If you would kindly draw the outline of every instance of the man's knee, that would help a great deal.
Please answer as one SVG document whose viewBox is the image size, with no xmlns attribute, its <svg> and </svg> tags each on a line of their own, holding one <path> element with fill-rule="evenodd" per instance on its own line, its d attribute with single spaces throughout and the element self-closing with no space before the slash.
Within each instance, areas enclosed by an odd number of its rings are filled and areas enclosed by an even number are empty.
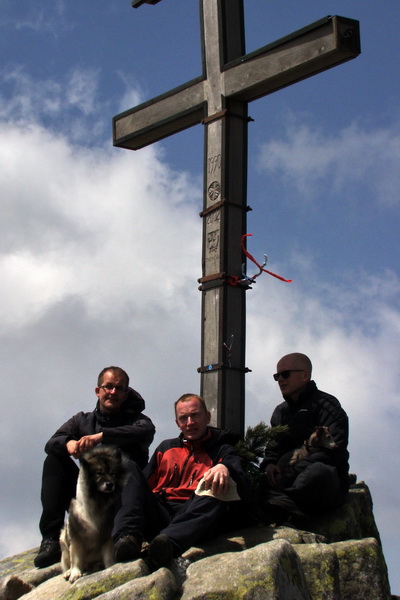
<svg viewBox="0 0 400 600">
<path fill-rule="evenodd" d="M 134 461 L 125 457 L 123 459 L 123 467 L 125 471 L 126 475 L 125 483 L 125 487 L 134 485 L 144 487 L 148 487 L 148 485 L 142 470 L 135 461 Z"/>
<path fill-rule="evenodd" d="M 43 475 L 50 476 L 57 475 L 61 472 L 64 472 L 72 474 L 77 474 L 79 470 L 77 465 L 70 456 L 62 456 L 54 454 L 47 454 L 43 464 Z"/>
<path fill-rule="evenodd" d="M 342 496 L 339 478 L 335 467 L 318 462 L 310 465 L 299 474 L 291 487 L 285 490 L 302 508 L 330 508 L 336 506 L 340 503 Z"/>
<path fill-rule="evenodd" d="M 305 471 L 305 476 L 309 479 L 310 483 L 314 482 L 319 485 L 331 485 L 332 482 L 337 482 L 338 480 L 337 472 L 335 467 L 319 462 L 317 462 L 310 465 Z"/>
</svg>

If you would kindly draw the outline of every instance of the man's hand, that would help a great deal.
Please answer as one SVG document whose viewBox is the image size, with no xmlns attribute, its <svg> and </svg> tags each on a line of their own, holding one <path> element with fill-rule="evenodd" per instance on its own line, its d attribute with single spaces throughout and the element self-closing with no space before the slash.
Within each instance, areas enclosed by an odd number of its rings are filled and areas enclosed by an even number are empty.
<svg viewBox="0 0 400 600">
<path fill-rule="evenodd" d="M 79 454 L 79 442 L 75 440 L 70 440 L 66 443 L 66 447 L 69 454 L 75 458 L 78 458 Z"/>
<path fill-rule="evenodd" d="M 267 467 L 266 472 L 267 478 L 270 485 L 274 488 L 280 488 L 281 484 L 281 476 L 282 478 L 281 470 L 277 465 L 273 464 L 269 464 Z"/>
<path fill-rule="evenodd" d="M 92 448 L 99 444 L 102 441 L 103 435 L 102 431 L 100 433 L 83 436 L 79 441 L 78 443 L 79 445 L 79 449 L 80 453 L 84 453 L 83 452 Z"/>
<path fill-rule="evenodd" d="M 229 471 L 226 466 L 222 464 L 218 464 L 206 471 L 204 475 L 204 485 L 206 490 L 210 489 L 216 495 L 220 495 L 226 493 L 228 490 L 228 484 L 230 475 Z"/>
<path fill-rule="evenodd" d="M 101 431 L 100 433 L 83 436 L 79 441 L 73 440 L 69 440 L 66 445 L 67 451 L 71 455 L 75 458 L 79 458 L 81 454 L 87 450 L 96 446 L 101 442 L 103 437 L 103 433 Z"/>
</svg>

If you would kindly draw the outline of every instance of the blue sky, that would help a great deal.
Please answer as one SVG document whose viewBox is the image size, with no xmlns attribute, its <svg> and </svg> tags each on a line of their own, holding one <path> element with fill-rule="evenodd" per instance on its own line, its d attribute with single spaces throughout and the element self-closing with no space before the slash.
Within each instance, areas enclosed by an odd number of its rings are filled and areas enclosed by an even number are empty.
<svg viewBox="0 0 400 600">
<path fill-rule="evenodd" d="M 175 435 L 172 404 L 180 394 L 199 389 L 200 323 L 201 230 L 203 131 L 200 125 L 138 152 L 112 148 L 111 119 L 116 114 L 190 80 L 201 73 L 199 12 L 197 0 L 162 0 L 158 5 L 133 9 L 128 1 L 69 2 L 57 0 L 28 3 L 0 0 L 0 195 L 2 204 L 0 270 L 2 284 L 0 334 L 1 359 L 4 366 L 1 435 L 2 501 L 0 555 L 5 556 L 38 545 L 39 489 L 44 443 L 59 425 L 76 412 L 93 408 L 96 375 L 106 364 L 120 364 L 131 374 L 132 383 L 147 400 L 147 412 L 157 425 L 157 441 Z M 400 485 L 391 461 L 395 459 L 399 422 L 399 255 L 398 250 L 400 166 L 399 41 L 400 14 L 397 0 L 330 1 L 320 0 L 245 0 L 247 53 L 328 15 L 336 14 L 360 20 L 362 53 L 358 58 L 250 104 L 249 113 L 254 120 L 249 126 L 248 230 L 250 252 L 259 260 L 268 254 L 268 268 L 294 281 L 287 285 L 264 274 L 247 294 L 247 341 L 246 422 L 250 425 L 269 418 L 280 397 L 272 376 L 277 360 L 286 352 L 301 351 L 312 357 L 316 384 L 339 398 L 350 417 L 351 470 L 369 484 L 394 594 L 400 591 L 400 579 L 397 570 Z"/>
</svg>

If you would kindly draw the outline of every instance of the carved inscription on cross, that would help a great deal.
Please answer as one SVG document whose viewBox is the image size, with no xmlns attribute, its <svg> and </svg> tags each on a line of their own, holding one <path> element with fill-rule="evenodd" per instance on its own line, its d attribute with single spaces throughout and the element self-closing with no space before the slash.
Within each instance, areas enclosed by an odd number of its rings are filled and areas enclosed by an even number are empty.
<svg viewBox="0 0 400 600">
<path fill-rule="evenodd" d="M 205 142 L 204 176 L 202 277 L 199 281 L 202 294 L 201 379 L 201 392 L 212 414 L 212 424 L 242 433 L 244 428 L 245 390 L 245 287 L 231 284 L 242 274 L 242 265 L 245 261 L 241 248 L 241 238 L 246 232 L 247 142 L 247 104 L 254 100 L 355 57 L 360 53 L 358 21 L 340 17 L 327 17 L 252 53 L 245 54 L 243 0 L 200 0 L 202 32 L 203 75 L 183 85 L 114 117 L 113 122 L 113 138 L 115 146 L 136 150 L 199 123 L 204 124 Z M 133 0 L 133 7 L 144 3 L 155 4 L 160 0 Z"/>
</svg>

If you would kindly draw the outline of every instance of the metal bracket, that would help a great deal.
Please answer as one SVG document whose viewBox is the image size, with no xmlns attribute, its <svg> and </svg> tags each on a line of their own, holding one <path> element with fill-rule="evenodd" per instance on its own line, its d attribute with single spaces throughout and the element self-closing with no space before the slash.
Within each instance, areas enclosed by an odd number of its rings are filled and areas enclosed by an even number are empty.
<svg viewBox="0 0 400 600">
<path fill-rule="evenodd" d="M 234 370 L 247 373 L 252 371 L 248 368 L 247 367 L 243 368 L 235 367 L 230 366 L 224 363 L 218 363 L 216 364 L 211 364 L 206 366 L 200 367 L 197 368 L 197 372 L 203 374 L 209 372 L 214 372 L 218 370 L 227 369 Z"/>
</svg>

